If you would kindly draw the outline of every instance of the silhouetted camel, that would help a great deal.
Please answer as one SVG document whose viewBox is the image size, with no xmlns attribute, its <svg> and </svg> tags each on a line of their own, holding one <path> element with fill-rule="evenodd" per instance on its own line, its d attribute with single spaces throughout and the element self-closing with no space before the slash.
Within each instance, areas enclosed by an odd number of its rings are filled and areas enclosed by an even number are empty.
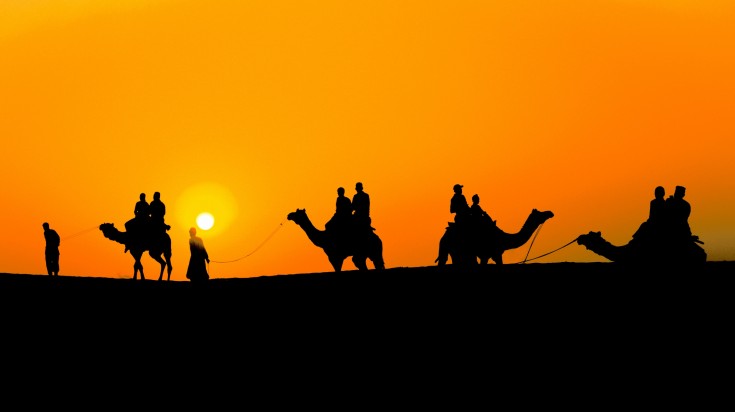
<svg viewBox="0 0 735 412">
<path fill-rule="evenodd" d="M 121 232 L 111 223 L 103 223 L 99 227 L 105 237 L 126 246 L 135 260 L 134 267 L 134 275 L 133 279 L 136 279 L 139 271 L 141 280 L 145 280 L 141 259 L 144 252 L 148 251 L 150 257 L 161 264 L 161 268 L 158 280 L 162 280 L 163 273 L 166 266 L 168 275 L 167 280 L 170 280 L 170 276 L 172 271 L 171 256 L 171 240 L 168 232 L 164 232 L 147 236 L 133 235 L 128 232 Z"/>
<path fill-rule="evenodd" d="M 359 236 L 353 236 L 347 239 L 338 239 L 335 235 L 330 232 L 317 229 L 310 220 L 307 215 L 305 209 L 299 209 L 288 214 L 287 218 L 295 223 L 302 228 L 313 244 L 323 249 L 336 272 L 340 272 L 342 268 L 343 262 L 347 257 L 352 256 L 352 261 L 359 270 L 368 270 L 366 260 L 371 259 L 375 269 L 384 269 L 385 267 L 382 253 L 383 249 L 382 245 L 382 241 L 374 232 L 366 233 L 362 238 Z"/>
<path fill-rule="evenodd" d="M 584 246 L 589 250 L 613 262 L 637 265 L 652 265 L 697 266 L 706 263 L 707 255 L 703 248 L 696 243 L 701 243 L 696 236 L 679 240 L 669 238 L 658 241 L 642 241 L 635 238 L 624 245 L 620 246 L 613 245 L 602 237 L 600 232 L 591 232 L 581 235 L 577 239 L 577 243 Z"/>
<path fill-rule="evenodd" d="M 539 211 L 534 208 L 519 231 L 511 234 L 503 231 L 487 218 L 489 222 L 480 222 L 475 225 L 450 223 L 440 241 L 439 246 L 439 255 L 435 261 L 440 266 L 444 266 L 450 257 L 454 265 L 473 265 L 479 263 L 485 266 L 491 258 L 496 264 L 503 264 L 502 254 L 507 250 L 518 248 L 526 243 L 539 226 L 555 215 L 550 211 Z"/>
</svg>

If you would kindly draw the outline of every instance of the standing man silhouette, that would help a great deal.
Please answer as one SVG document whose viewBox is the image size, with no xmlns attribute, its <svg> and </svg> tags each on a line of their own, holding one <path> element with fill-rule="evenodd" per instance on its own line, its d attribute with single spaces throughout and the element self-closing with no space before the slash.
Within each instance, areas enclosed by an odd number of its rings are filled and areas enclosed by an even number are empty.
<svg viewBox="0 0 735 412">
<path fill-rule="evenodd" d="M 356 192 L 352 199 L 352 209 L 354 212 L 353 216 L 358 228 L 371 228 L 370 207 L 370 197 L 364 190 L 362 182 L 357 182 L 355 188 Z"/>
<path fill-rule="evenodd" d="M 196 235 L 196 227 L 191 227 L 189 231 L 190 235 L 189 243 L 190 249 L 190 258 L 186 274 L 186 278 L 195 283 L 199 283 L 206 282 L 209 278 L 205 262 L 209 264 L 210 260 L 202 239 Z"/>
<path fill-rule="evenodd" d="M 45 259 L 47 271 L 49 276 L 58 276 L 59 272 L 59 258 L 60 254 L 59 250 L 60 242 L 60 238 L 57 232 L 49 227 L 49 223 L 45 222 L 43 223 L 45 243 Z"/>
</svg>

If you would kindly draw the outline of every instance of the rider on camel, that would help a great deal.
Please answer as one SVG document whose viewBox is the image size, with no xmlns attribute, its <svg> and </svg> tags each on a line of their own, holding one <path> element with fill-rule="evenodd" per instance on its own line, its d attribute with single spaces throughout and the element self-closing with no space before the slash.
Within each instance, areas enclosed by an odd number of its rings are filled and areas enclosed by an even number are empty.
<svg viewBox="0 0 735 412">
<path fill-rule="evenodd" d="M 455 184 L 453 188 L 454 194 L 450 202 L 450 213 L 455 213 L 454 221 L 458 224 L 462 224 L 466 222 L 470 212 L 470 208 L 465 196 L 462 192 L 463 185 Z"/>
</svg>

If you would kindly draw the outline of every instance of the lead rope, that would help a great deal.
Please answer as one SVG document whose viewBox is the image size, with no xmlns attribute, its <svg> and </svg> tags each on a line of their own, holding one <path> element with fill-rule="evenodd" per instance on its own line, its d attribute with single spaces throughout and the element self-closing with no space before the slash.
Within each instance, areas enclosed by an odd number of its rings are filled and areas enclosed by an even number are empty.
<svg viewBox="0 0 735 412">
<path fill-rule="evenodd" d="M 283 225 L 284 220 L 267 236 L 265 240 L 252 251 L 245 255 L 236 259 L 225 261 L 210 260 L 210 262 L 215 263 L 230 263 L 238 261 L 248 257 L 255 253 L 257 251 L 269 241 Z"/>
<path fill-rule="evenodd" d="M 564 245 L 556 249 L 544 254 L 535 257 L 530 259 L 525 259 L 521 262 L 517 262 L 516 264 L 522 264 L 528 261 L 530 261 L 538 259 L 542 257 L 547 256 L 560 250 L 570 245 L 575 242 L 580 238 L 578 237 Z M 529 253 L 530 251 L 530 246 L 529 248 Z"/>
<path fill-rule="evenodd" d="M 90 228 L 80 231 L 68 236 L 61 238 L 61 240 L 66 240 L 79 236 L 92 230 L 100 228 L 99 227 L 99 225 L 97 225 Z"/>
<path fill-rule="evenodd" d="M 528 261 L 528 256 L 530 253 L 531 248 L 533 245 L 538 234 L 543 226 L 543 222 L 535 231 L 527 252 L 525 257 L 523 261 L 519 263 L 523 264 Z"/>
</svg>

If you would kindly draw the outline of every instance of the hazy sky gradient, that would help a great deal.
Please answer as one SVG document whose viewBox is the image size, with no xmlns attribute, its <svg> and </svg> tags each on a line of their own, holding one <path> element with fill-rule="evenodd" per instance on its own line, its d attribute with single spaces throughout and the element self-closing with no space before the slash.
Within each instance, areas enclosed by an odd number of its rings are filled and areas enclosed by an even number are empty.
<svg viewBox="0 0 735 412">
<path fill-rule="evenodd" d="M 516 232 L 534 207 L 557 214 L 543 226 L 529 253 L 528 245 L 505 254 L 508 264 L 549 252 L 592 230 L 622 246 L 646 217 L 655 186 L 662 184 L 671 195 L 676 185 L 686 185 L 692 231 L 702 239 L 710 260 L 735 260 L 735 144 L 735 4 L 731 1 L 624 1 L 370 1 L 181 1 L 6 0 L 0 3 L 0 118 L 4 165 L 0 273 L 45 273 L 42 222 L 47 221 L 61 234 L 61 275 L 132 277 L 133 258 L 95 228 L 106 221 L 122 229 L 141 193 L 161 192 L 174 246 L 172 279 L 183 281 L 188 260 L 188 230 L 199 212 L 211 212 L 216 219 L 214 229 L 199 232 L 213 261 L 239 261 L 209 265 L 213 278 L 332 271 L 326 257 L 286 215 L 303 207 L 319 229 L 332 215 L 339 185 L 350 198 L 359 180 L 371 196 L 373 224 L 383 241 L 386 267 L 433 265 L 449 214 L 453 184 L 463 183 L 467 199 L 477 192 L 483 206 L 506 232 Z M 575 243 L 536 262 L 606 261 Z M 158 265 L 146 255 L 143 259 L 147 277 L 157 279 Z M 343 269 L 355 269 L 348 259 Z"/>
</svg>

